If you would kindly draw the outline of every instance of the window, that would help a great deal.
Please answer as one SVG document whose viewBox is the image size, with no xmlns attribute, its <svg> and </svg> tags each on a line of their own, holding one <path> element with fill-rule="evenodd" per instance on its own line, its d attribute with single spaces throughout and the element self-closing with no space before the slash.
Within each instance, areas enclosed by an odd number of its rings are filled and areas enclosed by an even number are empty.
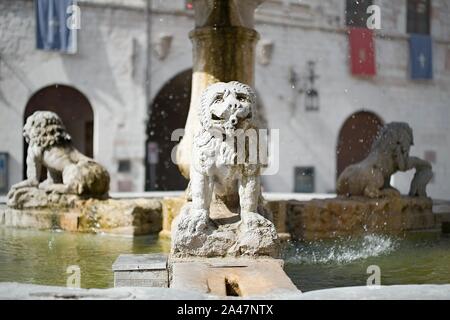
<svg viewBox="0 0 450 320">
<path fill-rule="evenodd" d="M 123 173 L 130 173 L 131 171 L 131 161 L 129 160 L 119 160 L 118 171 L 118 172 Z"/>
<path fill-rule="evenodd" d="M 430 0 L 408 0 L 407 5 L 407 33 L 424 34 L 430 34 Z"/>
<path fill-rule="evenodd" d="M 360 27 L 367 27 L 367 20 L 370 15 L 367 11 L 367 8 L 373 4 L 373 0 L 346 0 L 346 22 L 347 26 Z"/>
<path fill-rule="evenodd" d="M 315 192 L 314 177 L 314 167 L 295 167 L 295 184 L 294 189 L 296 193 L 311 193 Z"/>
</svg>

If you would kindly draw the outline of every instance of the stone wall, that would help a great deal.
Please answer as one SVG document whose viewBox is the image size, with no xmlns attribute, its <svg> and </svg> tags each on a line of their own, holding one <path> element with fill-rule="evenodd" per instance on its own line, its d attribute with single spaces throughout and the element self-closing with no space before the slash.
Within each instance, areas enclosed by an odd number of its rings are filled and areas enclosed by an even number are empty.
<svg viewBox="0 0 450 320">
<path fill-rule="evenodd" d="M 162 220 L 161 203 L 159 199 L 129 199 L 125 200 L 115 199 L 100 200 L 96 199 L 91 199 L 87 200 L 79 199 L 75 196 L 70 196 L 70 201 L 67 197 L 63 196 L 59 203 L 42 206 L 37 205 L 33 207 L 29 207 L 20 209 L 5 207 L 0 207 L 0 224 L 8 227 L 37 229 L 40 230 L 53 230 L 58 229 L 72 232 L 93 233 L 106 233 L 136 236 L 141 235 L 156 234 L 162 230 Z"/>
<path fill-rule="evenodd" d="M 303 201 L 296 201 L 290 202 L 287 211 L 287 228 L 294 239 L 307 240 L 314 240 L 376 233 L 400 235 L 412 231 L 426 231 L 435 230 L 440 233 L 440 225 L 437 217 L 432 211 L 432 200 L 427 198 L 419 198 L 399 197 L 388 199 L 340 198 L 334 199 Z"/>
<path fill-rule="evenodd" d="M 275 200 L 267 201 L 267 205 L 273 213 L 273 221 L 281 240 L 291 239 L 298 240 L 312 240 L 373 233 L 401 235 L 405 232 L 416 231 L 428 231 L 449 233 L 450 217 L 448 202 L 434 202 L 426 198 L 415 198 L 403 197 L 388 199 L 337 198 L 305 200 Z M 33 208 L 13 209 L 0 204 L 0 225 L 12 227 L 42 229 L 58 229 L 79 232 L 123 234 L 130 235 L 159 234 L 160 238 L 171 239 L 171 223 L 186 202 L 185 197 L 166 197 L 162 198 L 91 200 L 81 200 L 73 199 L 63 206 L 50 205 L 45 209 L 38 205 Z"/>
<path fill-rule="evenodd" d="M 433 231 L 440 232 L 442 220 L 445 218 L 445 214 L 433 214 L 433 201 L 428 198 L 421 198 L 399 197 L 401 198 L 384 199 L 344 198 L 316 199 L 304 201 L 292 200 L 277 200 L 267 201 L 267 206 L 273 214 L 273 221 L 279 235 L 280 239 L 309 240 L 325 239 L 373 233 L 401 235 L 411 231 Z M 170 238 L 171 234 L 171 224 L 186 200 L 182 197 L 174 198 L 167 197 L 161 201 L 163 221 L 159 237 Z"/>
</svg>

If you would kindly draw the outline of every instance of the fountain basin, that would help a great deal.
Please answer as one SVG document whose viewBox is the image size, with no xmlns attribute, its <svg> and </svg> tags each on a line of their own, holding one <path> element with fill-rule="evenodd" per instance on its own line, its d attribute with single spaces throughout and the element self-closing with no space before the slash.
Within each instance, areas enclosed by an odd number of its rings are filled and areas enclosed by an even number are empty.
<svg viewBox="0 0 450 320">
<path fill-rule="evenodd" d="M 129 288 L 93 289 L 75 289 L 62 287 L 58 287 L 12 283 L 0 283 L 0 299 L 65 300 L 83 300 L 87 299 L 116 300 L 192 300 L 217 299 L 216 296 L 198 293 L 194 291 L 177 290 L 170 288 Z M 252 297 L 252 299 L 279 299 L 302 300 L 380 300 L 400 300 L 404 299 L 415 300 L 446 300 L 450 299 L 450 285 L 403 285 L 401 286 L 383 286 L 378 289 L 373 289 L 366 287 L 350 287 L 330 289 L 314 291 L 303 294 L 290 292 L 286 293 L 278 293 Z M 239 299 L 236 296 L 232 299 Z"/>
<path fill-rule="evenodd" d="M 424 230 L 441 233 L 441 221 L 445 220 L 445 214 L 440 211 L 438 215 L 433 213 L 433 200 L 429 198 L 407 197 L 401 197 L 374 199 L 358 197 L 349 198 L 333 197 L 309 198 L 305 196 L 290 200 L 294 196 L 286 194 L 281 197 L 268 196 L 267 205 L 273 213 L 273 221 L 278 233 L 282 239 L 290 238 L 294 240 L 308 240 L 328 239 L 372 233 L 397 235 L 407 232 L 424 231 Z M 162 200 L 162 209 L 163 221 L 160 236 L 166 238 L 170 238 L 171 224 L 186 201 L 183 197 L 169 197 Z"/>
<path fill-rule="evenodd" d="M 133 235 L 144 235 L 160 232 L 162 222 L 161 211 L 161 202 L 155 199 L 82 199 L 76 196 L 62 196 L 65 198 L 56 201 L 43 204 L 39 203 L 31 207 L 17 208 L 6 207 L 0 208 L 0 224 L 10 227 L 25 228 L 32 228 L 42 230 L 52 230 L 57 229 L 74 232 L 105 233 Z"/>
<path fill-rule="evenodd" d="M 327 239 L 341 237 L 360 235 L 368 233 L 387 234 L 399 234 L 405 232 L 413 232 L 419 230 L 435 230 L 440 233 L 440 220 L 432 211 L 433 203 L 430 198 L 406 197 L 396 197 L 376 199 L 371 199 L 359 197 L 345 198 L 338 197 L 331 199 L 315 199 L 308 201 L 291 201 L 288 205 L 287 211 L 286 228 L 294 239 L 307 240 Z"/>
<path fill-rule="evenodd" d="M 443 232 L 450 230 L 450 209 L 448 202 L 421 198 L 402 197 L 377 199 L 355 198 L 337 198 L 333 195 L 303 194 L 268 194 L 263 195 L 267 200 L 267 205 L 273 213 L 274 224 L 281 239 L 307 240 L 326 239 L 371 233 L 386 234 L 397 234 L 420 231 Z M 95 199 L 87 200 L 77 199 L 66 205 L 50 205 L 45 208 L 41 206 L 30 208 L 14 209 L 0 203 L 0 225 L 23 228 L 46 229 L 58 229 L 76 232 L 104 233 L 135 235 L 158 234 L 161 238 L 171 239 L 171 224 L 187 200 L 179 193 L 151 192 L 136 194 L 113 194 L 114 198 L 103 200 Z"/>
<path fill-rule="evenodd" d="M 418 284 L 445 284 L 450 282 L 450 237 L 410 237 L 406 238 L 391 236 L 368 235 L 347 239 L 292 243 L 285 246 L 282 257 L 285 261 L 284 271 L 301 292 L 332 288 L 354 286 L 365 286 L 368 276 L 367 271 L 368 266 L 377 265 L 381 268 L 381 285 Z M 114 279 L 111 267 L 118 257 L 123 254 L 134 254 L 168 253 L 170 249 L 170 242 L 153 236 L 122 236 L 50 231 L 11 228 L 0 226 L 0 282 L 17 282 L 42 285 L 65 286 L 70 273 L 66 273 L 69 266 L 78 265 L 81 271 L 81 288 L 110 288 L 114 286 Z"/>
</svg>

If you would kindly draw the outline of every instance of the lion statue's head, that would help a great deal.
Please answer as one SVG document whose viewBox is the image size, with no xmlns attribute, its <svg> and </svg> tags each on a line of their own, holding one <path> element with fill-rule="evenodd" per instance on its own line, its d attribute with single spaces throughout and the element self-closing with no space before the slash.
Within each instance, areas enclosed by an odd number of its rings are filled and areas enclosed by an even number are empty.
<svg viewBox="0 0 450 320">
<path fill-rule="evenodd" d="M 237 129 L 246 129 L 256 125 L 256 109 L 256 96 L 254 91 L 250 86 L 234 81 L 226 83 L 220 82 L 210 85 L 203 93 L 201 97 L 201 105 L 199 111 L 199 117 L 203 130 L 216 130 L 224 132 L 228 135 L 232 134 Z"/>
<path fill-rule="evenodd" d="M 71 142 L 71 136 L 67 132 L 65 127 L 57 114 L 49 111 L 37 111 L 27 118 L 23 131 L 23 135 L 28 144 L 44 148 L 55 145 L 59 145 Z"/>
<path fill-rule="evenodd" d="M 394 160 L 394 164 L 398 169 L 403 171 L 406 170 L 410 149 L 413 144 L 414 146 L 413 133 L 411 127 L 407 123 L 397 122 L 392 122 L 383 127 L 379 135 L 372 146 L 372 151 L 382 152 L 391 156 Z"/>
</svg>

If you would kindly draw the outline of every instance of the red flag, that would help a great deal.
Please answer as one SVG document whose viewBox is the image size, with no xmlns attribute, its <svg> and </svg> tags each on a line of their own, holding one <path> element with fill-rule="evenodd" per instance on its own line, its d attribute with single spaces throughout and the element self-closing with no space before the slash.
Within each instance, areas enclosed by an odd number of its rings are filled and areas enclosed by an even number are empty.
<svg viewBox="0 0 450 320">
<path fill-rule="evenodd" d="M 376 75 L 375 54 L 375 45 L 373 35 L 373 31 L 369 29 L 363 28 L 350 28 L 349 31 L 350 53 L 351 63 L 351 71 L 353 75 L 373 76 Z"/>
</svg>

